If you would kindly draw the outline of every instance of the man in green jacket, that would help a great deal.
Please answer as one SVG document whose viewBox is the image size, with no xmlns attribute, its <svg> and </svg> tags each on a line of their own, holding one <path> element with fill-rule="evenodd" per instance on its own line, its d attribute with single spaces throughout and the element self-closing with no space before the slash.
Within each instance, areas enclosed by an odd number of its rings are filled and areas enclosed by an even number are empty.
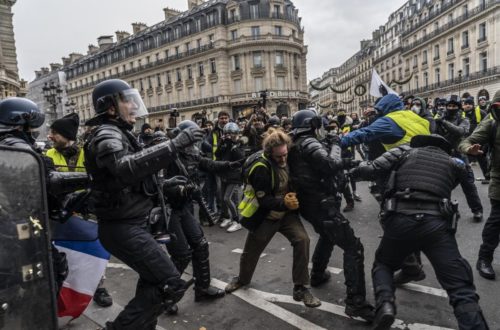
<svg viewBox="0 0 500 330">
<path fill-rule="evenodd" d="M 491 204 L 491 210 L 490 215 L 483 229 L 482 236 L 483 241 L 480 248 L 476 267 L 482 277 L 492 280 L 495 279 L 495 272 L 492 266 L 494 252 L 500 241 L 500 136 L 498 127 L 500 120 L 500 91 L 497 91 L 490 105 L 489 110 L 493 118 L 481 121 L 476 130 L 459 145 L 459 150 L 470 155 L 477 156 L 484 152 L 480 149 L 483 145 L 488 144 L 492 153 L 491 162 L 491 182 L 489 188 L 489 196 Z"/>
</svg>

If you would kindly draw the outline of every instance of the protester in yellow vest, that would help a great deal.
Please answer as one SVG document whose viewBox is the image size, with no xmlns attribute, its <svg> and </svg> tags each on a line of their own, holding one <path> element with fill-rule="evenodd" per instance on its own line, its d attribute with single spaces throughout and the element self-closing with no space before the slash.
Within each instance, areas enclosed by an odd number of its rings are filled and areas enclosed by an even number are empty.
<svg viewBox="0 0 500 330">
<path fill-rule="evenodd" d="M 378 101 L 375 107 L 378 113 L 379 118 L 369 126 L 356 130 L 342 137 L 341 144 L 343 148 L 363 143 L 369 143 L 377 140 L 381 142 L 386 150 L 396 147 L 400 145 L 409 143 L 412 137 L 416 135 L 426 135 L 430 134 L 429 121 L 423 118 L 411 111 L 404 110 L 404 104 L 396 94 L 387 94 Z"/>
<path fill-rule="evenodd" d="M 48 138 L 53 142 L 53 147 L 47 151 L 46 155 L 52 159 L 57 170 L 63 172 L 86 172 L 84 164 L 84 155 L 83 148 L 80 148 L 76 142 L 79 124 L 79 117 L 76 113 L 72 113 L 54 121 L 50 127 Z M 111 306 L 113 302 L 112 298 L 103 286 L 103 281 L 102 279 L 98 287 L 95 292 L 93 299 L 99 306 L 104 307 Z"/>
</svg>

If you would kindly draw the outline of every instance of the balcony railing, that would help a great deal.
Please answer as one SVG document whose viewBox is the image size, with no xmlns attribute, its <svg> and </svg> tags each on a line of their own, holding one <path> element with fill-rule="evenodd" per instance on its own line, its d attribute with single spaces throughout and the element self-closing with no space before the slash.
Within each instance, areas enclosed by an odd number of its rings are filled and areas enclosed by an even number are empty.
<svg viewBox="0 0 500 330">
<path fill-rule="evenodd" d="M 402 52 L 404 53 L 434 38 L 442 33 L 451 29 L 473 17 L 484 14 L 485 10 L 495 6 L 500 5 L 500 0 L 490 0 L 484 5 L 478 6 L 467 13 L 453 20 L 433 31 L 429 33 L 425 36 L 419 39 L 414 42 L 403 47 Z"/>
<path fill-rule="evenodd" d="M 500 65 L 486 70 L 483 70 L 459 77 L 439 82 L 430 85 L 424 86 L 407 92 L 412 95 L 416 95 L 438 89 L 453 86 L 453 85 L 465 83 L 484 78 L 486 78 L 498 75 L 500 76 Z"/>
<path fill-rule="evenodd" d="M 410 34 L 420 27 L 426 24 L 431 21 L 436 17 L 442 14 L 452 7 L 461 2 L 466 2 L 463 0 L 453 0 L 449 2 L 442 5 L 439 10 L 435 10 L 430 12 L 427 17 L 421 19 L 416 25 L 410 24 L 410 28 L 404 31 L 403 30 L 402 37 L 408 36 L 406 35 Z"/>
<path fill-rule="evenodd" d="M 110 79 L 116 78 L 120 78 L 136 73 L 140 72 L 146 69 L 155 67 L 184 58 L 208 51 L 214 48 L 212 44 L 208 44 L 197 48 L 192 49 L 187 52 L 181 53 L 146 64 L 139 67 L 127 70 L 96 80 L 92 82 L 68 89 L 68 92 L 74 92 L 88 88 L 93 87 L 97 84 L 103 81 Z"/>
<path fill-rule="evenodd" d="M 199 99 L 188 101 L 180 102 L 164 105 L 153 107 L 148 108 L 148 112 L 150 113 L 154 113 L 162 111 L 168 111 L 174 108 L 182 109 L 183 108 L 191 107 L 209 104 L 218 103 L 219 101 L 219 97 L 215 96 L 217 97 L 210 97 Z"/>
</svg>

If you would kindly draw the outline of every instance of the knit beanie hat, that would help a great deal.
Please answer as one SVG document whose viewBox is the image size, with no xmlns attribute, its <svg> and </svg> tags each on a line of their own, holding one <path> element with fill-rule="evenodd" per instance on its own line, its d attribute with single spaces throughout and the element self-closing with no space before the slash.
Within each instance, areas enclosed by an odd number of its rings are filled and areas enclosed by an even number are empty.
<svg viewBox="0 0 500 330">
<path fill-rule="evenodd" d="M 54 121 L 50 127 L 54 131 L 67 139 L 71 141 L 76 141 L 77 134 L 79 125 L 79 117 L 77 113 L 72 113 L 61 118 Z"/>
</svg>

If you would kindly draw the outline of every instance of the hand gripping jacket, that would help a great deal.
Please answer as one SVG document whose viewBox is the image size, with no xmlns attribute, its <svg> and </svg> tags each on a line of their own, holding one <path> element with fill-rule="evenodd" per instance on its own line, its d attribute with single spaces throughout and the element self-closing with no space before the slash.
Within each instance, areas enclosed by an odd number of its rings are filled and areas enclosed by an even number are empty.
<svg viewBox="0 0 500 330">
<path fill-rule="evenodd" d="M 92 197 L 94 201 L 97 216 L 101 219 L 114 219 L 139 217 L 145 215 L 152 206 L 150 200 L 144 193 L 142 188 L 143 182 L 150 178 L 150 176 L 168 165 L 172 159 L 175 149 L 170 141 L 161 143 L 147 149 L 141 150 L 135 139 L 129 132 L 111 124 L 103 124 L 90 136 L 85 145 L 85 162 L 88 173 L 91 179 Z"/>
<path fill-rule="evenodd" d="M 327 149 L 315 138 L 311 136 L 300 136 L 295 142 L 290 151 L 289 156 L 289 162 L 291 177 L 294 185 L 298 191 L 305 193 L 317 195 L 319 191 L 326 191 L 329 195 L 336 194 L 335 188 L 333 183 L 333 179 L 338 172 L 345 167 L 341 158 L 330 158 Z"/>
</svg>

